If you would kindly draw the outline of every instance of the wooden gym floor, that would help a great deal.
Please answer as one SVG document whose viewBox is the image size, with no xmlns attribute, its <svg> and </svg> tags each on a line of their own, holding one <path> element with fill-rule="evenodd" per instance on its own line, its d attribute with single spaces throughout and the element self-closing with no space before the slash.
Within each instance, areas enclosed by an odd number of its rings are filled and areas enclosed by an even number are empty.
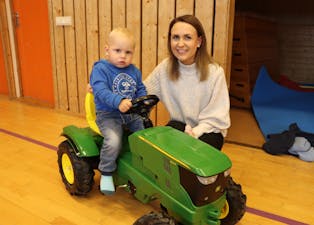
<svg viewBox="0 0 314 225">
<path fill-rule="evenodd" d="M 231 107 L 230 113 L 231 121 L 231 126 L 229 130 L 228 129 L 228 134 L 226 138 L 226 142 L 236 144 L 238 144 L 250 147 L 262 148 L 263 143 L 264 144 L 265 140 L 258 126 L 258 124 L 254 116 L 252 109 L 247 109 L 241 108 Z"/>
<path fill-rule="evenodd" d="M 56 150 L 58 145 L 63 139 L 60 135 L 62 128 L 67 125 L 73 124 L 79 126 L 87 126 L 84 118 L 61 113 L 54 110 L 30 105 L 17 101 L 11 101 L 5 96 L 0 96 L 0 146 L 2 153 L 0 159 L 0 212 L 1 216 L 0 225 L 24 225 L 28 224 L 39 225 L 129 225 L 142 215 L 153 210 L 158 210 L 157 204 L 143 204 L 136 200 L 129 194 L 120 188 L 114 196 L 104 196 L 98 191 L 99 175 L 96 172 L 94 189 L 85 197 L 78 197 L 69 195 L 62 182 L 58 171 Z M 230 143 L 225 143 L 223 150 L 231 159 L 233 163 L 232 175 L 235 181 L 241 184 L 244 192 L 247 196 L 247 211 L 239 225 L 270 225 L 289 224 L 293 225 L 314 224 L 314 163 L 308 163 L 291 156 L 274 156 L 266 154 L 263 150 Z"/>
</svg>

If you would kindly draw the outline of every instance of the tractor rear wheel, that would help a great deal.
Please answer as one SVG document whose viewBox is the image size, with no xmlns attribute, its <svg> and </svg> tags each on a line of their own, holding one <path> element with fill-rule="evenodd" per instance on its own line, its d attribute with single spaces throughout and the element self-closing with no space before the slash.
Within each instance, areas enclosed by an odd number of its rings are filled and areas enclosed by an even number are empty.
<svg viewBox="0 0 314 225">
<path fill-rule="evenodd" d="M 93 186 L 94 182 L 93 178 L 95 174 L 90 164 L 83 158 L 78 157 L 75 152 L 68 140 L 61 143 L 58 147 L 58 152 L 57 150 L 59 171 L 61 175 L 62 180 L 70 194 L 75 195 L 85 195 L 90 192 Z"/>
<path fill-rule="evenodd" d="M 227 215 L 223 218 L 221 220 L 221 225 L 233 225 L 237 223 L 243 216 L 245 212 L 246 208 L 246 196 L 242 191 L 241 185 L 238 184 L 234 182 L 232 178 L 231 177 L 228 179 L 228 183 L 226 191 L 226 201 Z"/>
</svg>

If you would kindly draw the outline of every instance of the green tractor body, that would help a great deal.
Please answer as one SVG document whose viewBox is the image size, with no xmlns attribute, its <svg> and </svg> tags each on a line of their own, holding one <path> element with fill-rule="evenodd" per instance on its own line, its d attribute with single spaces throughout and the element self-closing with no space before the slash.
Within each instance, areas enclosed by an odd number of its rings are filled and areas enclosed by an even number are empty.
<svg viewBox="0 0 314 225">
<path fill-rule="evenodd" d="M 164 214 L 176 223 L 153 223 L 152 220 L 160 220 L 154 215 L 147 215 L 135 222 L 134 225 L 159 224 L 210 225 L 231 225 L 240 220 L 245 211 L 246 196 L 241 192 L 241 186 L 235 183 L 230 176 L 231 161 L 223 152 L 219 151 L 207 144 L 173 128 L 165 126 L 156 126 L 132 133 L 126 131 L 123 137 L 123 144 L 117 162 L 117 169 L 114 174 L 114 180 L 115 186 L 124 186 L 135 198 L 144 203 L 148 203 L 155 200 L 159 201 Z M 99 151 L 102 145 L 103 137 L 89 127 L 81 128 L 71 125 L 64 128 L 62 134 L 67 139 L 59 145 L 58 158 L 59 170 L 66 188 L 71 194 L 80 195 L 85 195 L 92 189 L 94 172 L 99 162 Z"/>
<path fill-rule="evenodd" d="M 126 152 L 119 158 L 117 177 L 120 184 L 131 182 L 136 188 L 135 197 L 144 203 L 148 202 L 155 199 L 159 199 L 162 205 L 167 209 L 169 214 L 184 224 L 208 224 L 213 225 L 220 224 L 219 219 L 220 213 L 225 204 L 225 189 L 227 178 L 223 175 L 231 166 L 230 160 L 221 152 L 200 141 L 170 127 L 154 127 L 137 132 L 129 136 L 130 152 Z M 210 187 L 203 185 L 198 181 L 197 176 L 206 177 L 210 177 L 218 174 L 224 177 Z"/>
<path fill-rule="evenodd" d="M 228 171 L 231 167 L 231 162 L 225 154 L 202 142 L 170 127 L 161 126 L 150 128 L 136 132 L 128 136 L 127 132 L 122 150 L 118 160 L 118 168 L 114 176 L 115 184 L 121 186 L 126 184 L 131 185 L 135 197 L 142 202 L 145 203 L 158 199 L 163 207 L 167 209 L 167 213 L 183 224 L 197 224 L 220 225 L 221 210 L 225 206 L 226 198 L 225 190 L 227 183 L 228 173 L 225 177 L 224 172 Z M 68 126 L 63 129 L 62 135 L 66 137 L 76 151 L 75 154 L 80 157 L 93 158 L 99 155 L 99 151 L 102 141 L 102 137 L 88 128 L 79 128 L 75 126 Z M 201 184 L 197 177 L 210 177 L 218 175 L 217 181 L 209 185 L 205 185 Z"/>
</svg>

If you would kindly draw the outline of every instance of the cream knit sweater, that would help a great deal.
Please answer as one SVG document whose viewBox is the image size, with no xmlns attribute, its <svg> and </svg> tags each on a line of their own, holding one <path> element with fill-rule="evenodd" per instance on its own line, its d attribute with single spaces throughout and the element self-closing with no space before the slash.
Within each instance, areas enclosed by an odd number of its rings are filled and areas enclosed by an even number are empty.
<svg viewBox="0 0 314 225">
<path fill-rule="evenodd" d="M 230 107 L 228 90 L 223 69 L 218 64 L 209 64 L 209 77 L 206 81 L 199 82 L 199 74 L 196 68 L 195 64 L 189 65 L 179 64 L 180 78 L 176 81 L 171 81 L 168 76 L 168 59 L 165 59 L 157 66 L 144 82 L 147 89 L 148 94 L 156 94 L 164 104 L 170 115 L 171 119 L 183 122 L 191 126 L 193 132 L 197 138 L 203 134 L 212 132 L 217 133 L 221 132 L 224 137 L 226 136 L 230 123 L 230 118 L 229 111 Z"/>
</svg>

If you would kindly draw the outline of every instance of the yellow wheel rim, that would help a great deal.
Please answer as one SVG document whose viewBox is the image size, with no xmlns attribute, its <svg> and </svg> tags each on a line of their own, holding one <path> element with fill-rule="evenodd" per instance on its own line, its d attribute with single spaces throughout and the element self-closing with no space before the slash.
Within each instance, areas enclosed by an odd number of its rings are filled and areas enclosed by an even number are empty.
<svg viewBox="0 0 314 225">
<path fill-rule="evenodd" d="M 221 212 L 219 219 L 223 219 L 228 215 L 229 211 L 229 205 L 227 201 L 225 201 L 225 204 L 222 209 Z"/>
<path fill-rule="evenodd" d="M 67 154 L 63 154 L 62 157 L 62 168 L 64 175 L 66 179 L 69 184 L 73 184 L 74 182 L 74 173 L 71 161 L 68 155 Z"/>
</svg>

